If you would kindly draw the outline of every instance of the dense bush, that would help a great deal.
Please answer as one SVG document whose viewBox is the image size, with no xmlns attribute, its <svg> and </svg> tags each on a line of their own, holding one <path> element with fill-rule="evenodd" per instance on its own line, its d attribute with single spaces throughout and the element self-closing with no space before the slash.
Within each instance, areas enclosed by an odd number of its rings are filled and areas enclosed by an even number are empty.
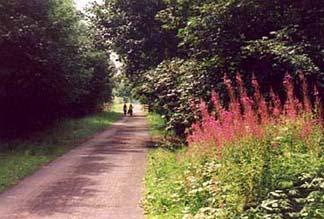
<svg viewBox="0 0 324 219">
<path fill-rule="evenodd" d="M 0 0 L 0 57 L 1 61 L 0 68 L 0 135 L 14 135 L 19 132 L 39 128 L 56 119 L 66 116 L 73 116 L 91 112 L 98 108 L 102 103 L 111 100 L 111 89 L 109 64 L 106 54 L 95 46 L 92 31 L 89 25 L 85 25 L 75 8 L 72 0 L 36 0 L 30 1 L 16 0 L 10 1 Z"/>
<path fill-rule="evenodd" d="M 193 99 L 203 99 L 207 101 L 212 89 L 223 94 L 221 100 L 227 102 L 226 89 L 222 81 L 225 72 L 233 80 L 237 71 L 241 72 L 243 78 L 250 90 L 254 90 L 249 82 L 254 72 L 259 82 L 262 93 L 270 94 L 270 86 L 279 93 L 281 99 L 284 99 L 284 87 L 277 81 L 282 81 L 286 72 L 291 72 L 294 79 L 298 71 L 304 71 L 310 84 L 317 84 L 321 96 L 323 96 L 323 61 L 324 39 L 323 32 L 324 22 L 321 16 L 324 11 L 324 2 L 319 0 L 289 0 L 285 1 L 277 0 L 271 2 L 256 0 L 222 0 L 214 1 L 206 0 L 194 1 L 182 0 L 168 1 L 122 1 L 114 0 L 103 6 L 97 13 L 98 23 L 105 41 L 112 36 L 114 40 L 108 40 L 108 46 L 118 52 L 125 63 L 125 71 L 136 89 L 139 97 L 156 111 L 165 115 L 171 128 L 175 129 L 179 135 L 183 135 L 186 128 L 190 127 L 194 116 L 188 109 L 188 103 Z"/>
<path fill-rule="evenodd" d="M 252 81 L 255 91 L 253 98 L 247 96 L 245 88 L 241 86 L 241 79 L 238 74 L 236 83 L 240 89 L 235 91 L 230 80 L 225 80 L 231 99 L 227 108 L 223 107 L 216 93 L 211 96 L 214 106 L 211 114 L 203 102 L 199 105 L 201 121 L 194 124 L 192 133 L 188 135 L 189 149 L 176 155 L 170 155 L 159 152 L 150 160 L 151 164 L 156 169 L 149 169 L 147 203 L 146 208 L 152 218 L 156 217 L 183 218 L 234 218 L 323 218 L 323 160 L 323 127 L 318 123 L 321 115 L 321 108 L 319 104 L 313 113 L 307 90 L 307 86 L 302 76 L 301 81 L 305 96 L 300 102 L 293 93 L 294 88 L 291 78 L 287 76 L 284 85 L 287 91 L 287 100 L 283 105 L 274 93 L 268 105 L 258 90 L 258 85 L 256 81 Z M 159 184 L 156 192 L 151 184 Z"/>
</svg>

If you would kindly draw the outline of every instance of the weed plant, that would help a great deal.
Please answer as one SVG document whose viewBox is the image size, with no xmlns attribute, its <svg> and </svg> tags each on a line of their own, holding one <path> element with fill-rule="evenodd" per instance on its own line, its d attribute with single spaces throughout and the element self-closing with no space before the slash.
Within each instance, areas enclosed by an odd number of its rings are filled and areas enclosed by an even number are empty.
<svg viewBox="0 0 324 219">
<path fill-rule="evenodd" d="M 201 120 L 192 125 L 192 131 L 188 136 L 189 147 L 187 151 L 166 155 L 160 152 L 151 155 L 150 164 L 155 166 L 155 170 L 149 168 L 147 181 L 156 183 L 157 191 L 152 187 L 148 191 L 146 209 L 150 218 L 223 219 L 252 219 L 281 218 L 285 219 L 302 218 L 324 218 L 324 173 L 322 111 L 317 89 L 310 90 L 302 74 L 300 74 L 300 86 L 301 99 L 296 97 L 297 90 L 293 85 L 292 78 L 287 74 L 283 83 L 287 94 L 284 102 L 271 90 L 268 100 L 261 94 L 259 86 L 255 78 L 251 79 L 255 94 L 251 97 L 245 89 L 240 75 L 237 75 L 235 83 L 238 89 L 234 89 L 233 82 L 226 77 L 224 79 L 230 98 L 229 106 L 225 107 L 221 104 L 218 94 L 213 91 L 212 98 L 214 109 L 211 113 L 204 102 L 199 105 Z"/>
</svg>

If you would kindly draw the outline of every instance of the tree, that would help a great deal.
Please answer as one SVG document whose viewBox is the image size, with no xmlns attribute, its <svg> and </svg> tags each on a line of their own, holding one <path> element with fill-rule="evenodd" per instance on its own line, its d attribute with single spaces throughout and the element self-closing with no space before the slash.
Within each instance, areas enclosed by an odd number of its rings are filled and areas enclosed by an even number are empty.
<svg viewBox="0 0 324 219">
<path fill-rule="evenodd" d="M 29 130 L 38 129 L 51 122 L 62 117 L 80 115 L 91 111 L 103 102 L 110 100 L 111 91 L 110 78 L 106 52 L 100 51 L 94 44 L 90 29 L 85 25 L 75 8 L 73 0 L 33 0 L 29 1 L 17 0 L 0 0 L 0 60 L 0 102 L 0 131 L 2 135 L 15 135 L 19 132 Z"/>
<path fill-rule="evenodd" d="M 315 83 L 323 90 L 324 48 L 323 33 L 324 21 L 321 16 L 324 11 L 324 2 L 319 0 L 276 0 L 271 2 L 259 0 L 200 0 L 191 1 L 187 0 L 141 1 L 127 1 L 115 0 L 106 2 L 105 6 L 97 7 L 95 22 L 101 29 L 102 42 L 120 55 L 126 66 L 126 75 L 130 78 L 142 100 L 150 103 L 155 110 L 165 115 L 172 127 L 183 132 L 191 123 L 193 115 L 188 115 L 188 103 L 193 100 L 200 99 L 208 99 L 213 88 L 222 94 L 222 100 L 225 106 L 228 98 L 226 94 L 222 78 L 227 73 L 228 77 L 233 79 L 237 71 L 241 73 L 250 94 L 253 93 L 253 87 L 249 82 L 254 73 L 261 86 L 262 92 L 267 96 L 271 86 L 284 100 L 284 89 L 281 83 L 286 72 L 290 72 L 294 77 L 300 70 L 304 72 L 311 86 Z"/>
<path fill-rule="evenodd" d="M 141 79 L 141 75 L 147 70 L 157 65 L 167 57 L 171 55 L 176 47 L 177 40 L 170 31 L 162 31 L 160 22 L 155 19 L 156 14 L 165 7 L 165 3 L 161 0 L 146 0 L 142 1 L 132 0 L 127 1 L 119 0 L 114 0 L 110 1 L 106 1 L 104 5 L 97 5 L 91 10 L 95 15 L 92 20 L 96 25 L 98 30 L 102 30 L 98 33 L 98 37 L 100 45 L 105 47 L 109 50 L 116 52 L 125 66 L 125 73 L 133 83 Z"/>
</svg>

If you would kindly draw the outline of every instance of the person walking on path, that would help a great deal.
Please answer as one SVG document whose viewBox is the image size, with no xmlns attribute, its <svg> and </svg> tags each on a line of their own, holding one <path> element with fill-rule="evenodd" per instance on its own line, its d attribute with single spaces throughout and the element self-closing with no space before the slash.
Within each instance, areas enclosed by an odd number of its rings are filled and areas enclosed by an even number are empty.
<svg viewBox="0 0 324 219">
<path fill-rule="evenodd" d="M 124 103 L 123 108 L 124 116 L 128 115 L 127 114 L 127 107 L 126 103 Z"/>
<path fill-rule="evenodd" d="M 129 106 L 128 113 L 130 116 L 133 116 L 133 107 L 131 103 Z"/>
</svg>

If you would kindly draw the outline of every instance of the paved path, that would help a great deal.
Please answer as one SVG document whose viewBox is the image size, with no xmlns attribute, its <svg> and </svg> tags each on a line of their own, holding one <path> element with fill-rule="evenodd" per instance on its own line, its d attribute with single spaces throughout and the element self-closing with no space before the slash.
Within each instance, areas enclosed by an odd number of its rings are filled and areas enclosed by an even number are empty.
<svg viewBox="0 0 324 219">
<path fill-rule="evenodd" d="M 141 116 L 123 119 L 113 125 L 107 130 L 46 166 L 31 176 L 26 178 L 16 186 L 1 194 L 0 195 L 0 219 L 144 219 L 144 213 L 140 206 L 140 202 L 142 190 L 142 180 L 145 172 L 147 148 L 146 147 L 149 140 L 148 130 L 145 117 Z"/>
</svg>

